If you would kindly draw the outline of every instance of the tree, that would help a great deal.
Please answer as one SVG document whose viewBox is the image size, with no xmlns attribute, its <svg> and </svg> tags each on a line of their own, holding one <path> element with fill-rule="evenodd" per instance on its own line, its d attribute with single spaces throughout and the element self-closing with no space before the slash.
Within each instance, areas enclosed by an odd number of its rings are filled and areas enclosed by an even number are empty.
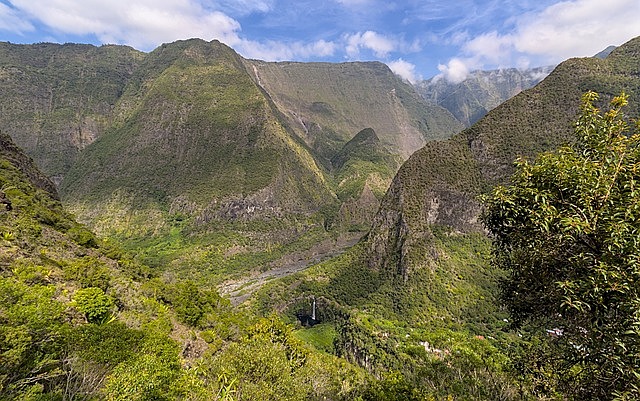
<svg viewBox="0 0 640 401">
<path fill-rule="evenodd" d="M 575 399 L 640 399 L 640 124 L 629 122 L 621 110 L 627 105 L 627 97 L 624 93 L 611 101 L 611 109 L 603 114 L 594 104 L 599 98 L 594 92 L 588 92 L 583 97 L 580 116 L 576 124 L 576 143 L 539 155 L 534 163 L 519 159 L 510 186 L 499 186 L 485 199 L 486 211 L 482 219 L 493 237 L 494 251 L 493 264 L 507 271 L 508 276 L 502 284 L 502 298 L 517 326 L 529 329 L 552 351 L 536 363 L 546 365 L 547 372 L 553 371 L 558 390 Z"/>
<path fill-rule="evenodd" d="M 115 307 L 115 304 L 112 298 L 104 293 L 102 289 L 95 287 L 90 287 L 77 290 L 73 298 L 73 304 L 77 310 L 84 314 L 88 322 L 91 323 L 101 324 L 107 321 L 111 316 L 112 312 Z"/>
</svg>

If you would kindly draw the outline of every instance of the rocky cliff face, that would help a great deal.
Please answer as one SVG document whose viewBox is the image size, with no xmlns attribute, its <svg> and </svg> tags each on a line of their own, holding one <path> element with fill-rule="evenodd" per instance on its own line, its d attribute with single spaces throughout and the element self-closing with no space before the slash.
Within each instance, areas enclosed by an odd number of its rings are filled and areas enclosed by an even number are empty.
<svg viewBox="0 0 640 401">
<path fill-rule="evenodd" d="M 292 128 L 324 160 L 330 159 L 354 133 L 366 128 L 373 128 L 389 152 L 399 154 L 405 159 L 429 140 L 449 137 L 463 128 L 446 110 L 424 101 L 411 86 L 401 80 L 385 65 L 379 62 L 331 63 L 294 63 L 290 62 L 272 63 L 249 61 L 250 69 L 256 81 L 268 94 L 282 112 Z"/>
<path fill-rule="evenodd" d="M 13 138 L 37 163 L 44 173 L 60 182 L 76 159 L 80 151 L 100 136 L 110 125 L 114 107 L 143 54 L 131 48 L 123 46 L 100 46 L 67 44 L 63 45 L 49 44 L 19 45 L 0 43 L 0 102 L 2 130 Z"/>
<path fill-rule="evenodd" d="M 513 68 L 487 71 L 474 71 L 462 82 L 450 82 L 441 77 L 434 78 L 416 83 L 416 90 L 426 99 L 445 108 L 453 114 L 465 127 L 469 127 L 497 106 L 524 90 L 535 86 L 551 72 L 553 67 L 548 66 L 521 70 Z"/>
<path fill-rule="evenodd" d="M 434 226 L 448 226 L 460 232 L 483 232 L 478 220 L 481 207 L 477 197 L 499 183 L 506 183 L 513 170 L 513 161 L 519 157 L 533 158 L 539 152 L 552 149 L 573 139 L 573 123 L 577 115 L 581 95 L 590 89 L 603 94 L 603 103 L 625 89 L 631 96 L 631 103 L 636 109 L 629 112 L 637 116 L 640 95 L 634 88 L 640 88 L 640 37 L 616 49 L 604 60 L 593 58 L 571 59 L 561 64 L 537 86 L 521 93 L 492 111 L 475 125 L 446 141 L 432 142 L 416 153 L 401 167 L 383 201 L 368 238 L 369 262 L 370 267 L 405 275 L 416 265 L 415 261 L 428 257 L 429 240 Z"/>
</svg>

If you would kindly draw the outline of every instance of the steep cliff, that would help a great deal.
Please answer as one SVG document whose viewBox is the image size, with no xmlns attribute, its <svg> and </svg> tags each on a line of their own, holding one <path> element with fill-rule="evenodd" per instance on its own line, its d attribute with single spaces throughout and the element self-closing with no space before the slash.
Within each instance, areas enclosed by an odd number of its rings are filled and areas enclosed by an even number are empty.
<svg viewBox="0 0 640 401">
<path fill-rule="evenodd" d="M 344 143 L 348 141 L 354 133 L 366 128 L 372 128 L 391 153 L 400 154 L 404 160 L 428 140 L 446 138 L 461 130 L 462 126 L 445 110 L 422 99 L 411 86 L 400 79 L 385 65 L 379 62 L 331 63 L 269 63 L 253 60 L 249 62 L 255 79 L 263 87 L 286 117 L 290 125 L 301 138 L 324 159 L 331 159 Z"/>
</svg>

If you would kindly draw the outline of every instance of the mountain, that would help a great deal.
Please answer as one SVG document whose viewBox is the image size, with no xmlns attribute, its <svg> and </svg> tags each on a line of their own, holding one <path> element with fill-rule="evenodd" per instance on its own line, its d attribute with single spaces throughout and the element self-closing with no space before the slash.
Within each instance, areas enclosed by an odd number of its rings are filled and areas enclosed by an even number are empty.
<svg viewBox="0 0 640 401">
<path fill-rule="evenodd" d="M 220 266 L 219 273 L 254 268 L 280 257 L 293 248 L 307 248 L 331 229 L 364 230 L 401 161 L 430 139 L 448 137 L 462 128 L 446 110 L 427 103 L 382 63 L 270 63 L 244 59 L 222 43 L 194 39 L 166 44 L 147 54 L 122 46 L 58 45 L 52 44 L 22 45 L 2 44 L 0 92 L 3 111 L 0 124 L 57 185 L 62 198 L 69 209 L 101 235 L 110 235 L 143 255 L 151 265 L 166 265 L 179 258 L 172 270 L 199 264 Z M 194 260 L 183 259 L 192 247 L 210 249 Z M 375 130 L 373 147 L 357 133 L 369 128 Z"/>
<path fill-rule="evenodd" d="M 250 70 L 257 82 L 268 94 L 286 118 L 293 130 L 324 160 L 329 159 L 356 133 L 365 128 L 372 128 L 390 152 L 400 154 L 404 160 L 428 140 L 446 138 L 461 130 L 461 126 L 449 113 L 424 101 L 410 85 L 400 79 L 384 64 L 377 62 L 327 63 L 294 63 L 290 62 L 272 63 L 250 60 Z"/>
<path fill-rule="evenodd" d="M 553 68 L 552 66 L 527 69 L 519 69 L 513 68 L 484 71 L 472 71 L 462 82 L 450 82 L 439 76 L 416 83 L 415 87 L 424 98 L 449 110 L 465 127 L 469 127 L 497 106 L 524 90 L 533 87 L 550 73 Z"/>
<path fill-rule="evenodd" d="M 71 44 L 59 45 L 48 44 L 18 45 L 0 42 L 0 108 L 2 112 L 1 123 L 2 131 L 9 135 L 34 159 L 42 170 L 59 184 L 82 150 L 102 134 L 111 123 L 113 109 L 143 54 L 126 46 L 96 46 Z"/>
<path fill-rule="evenodd" d="M 339 223 L 343 226 L 354 228 L 360 226 L 364 232 L 368 227 L 379 204 L 402 160 L 401 156 L 392 154 L 382 143 L 375 131 L 371 128 L 366 128 L 357 134 L 341 148 L 331 160 L 337 198 L 342 201 L 339 213 Z"/>
<path fill-rule="evenodd" d="M 594 55 L 593 57 L 603 59 L 607 57 L 614 49 L 615 51 L 616 46 L 611 45 Z"/>
<path fill-rule="evenodd" d="M 481 208 L 476 196 L 499 184 L 506 183 L 513 170 L 513 162 L 518 157 L 532 158 L 541 151 L 553 149 L 573 139 L 573 123 L 577 115 L 581 95 L 590 89 L 601 94 L 603 105 L 623 90 L 630 94 L 631 114 L 637 115 L 640 102 L 640 38 L 636 38 L 617 48 L 605 59 L 590 58 L 570 59 L 561 64 L 537 86 L 523 92 L 489 112 L 487 116 L 466 130 L 445 141 L 431 142 L 413 155 L 400 169 L 383 201 L 368 238 L 368 262 L 371 268 L 384 270 L 401 276 L 409 274 L 418 267 L 431 246 L 434 227 L 445 226 L 461 233 L 484 232 L 478 218 Z"/>
<path fill-rule="evenodd" d="M 60 186 L 67 202 L 74 205 L 90 202 L 92 210 L 115 199 L 133 202 L 138 208 L 154 202 L 173 211 L 191 214 L 200 220 L 210 219 L 212 215 L 235 217 L 257 214 L 278 215 L 284 209 L 291 213 L 313 211 L 333 196 L 320 169 L 304 144 L 281 123 L 273 106 L 247 74 L 242 59 L 231 49 L 219 43 L 190 40 L 160 47 L 145 57 L 127 85 L 114 110 L 115 123 L 83 153 Z"/>
</svg>

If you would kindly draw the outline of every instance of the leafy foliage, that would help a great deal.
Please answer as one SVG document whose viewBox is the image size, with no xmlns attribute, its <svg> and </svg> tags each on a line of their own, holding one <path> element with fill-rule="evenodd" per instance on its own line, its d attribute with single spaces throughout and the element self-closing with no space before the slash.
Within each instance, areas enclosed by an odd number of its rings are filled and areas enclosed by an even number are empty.
<svg viewBox="0 0 640 401">
<path fill-rule="evenodd" d="M 111 315 L 115 305 L 113 299 L 104 293 L 102 289 L 95 287 L 87 287 L 89 288 L 80 289 L 74 294 L 73 301 L 74 306 L 82 313 L 84 314 L 88 322 L 93 323 L 104 323 Z"/>
<path fill-rule="evenodd" d="M 593 105 L 598 96 L 590 91 L 583 96 L 582 113 L 576 125 L 577 144 L 539 155 L 534 163 L 519 160 L 510 186 L 496 188 L 488 199 L 484 221 L 494 237 L 494 263 L 510 273 L 503 286 L 503 298 L 517 324 L 524 324 L 544 336 L 545 329 L 553 330 L 557 337 L 548 339 L 551 348 L 560 360 L 551 358 L 545 362 L 557 377 L 559 389 L 574 399 L 637 399 L 640 395 L 640 372 L 636 369 L 640 361 L 640 263 L 640 192 L 636 186 L 640 172 L 640 126 L 634 122 L 632 127 L 621 110 L 628 103 L 626 94 L 613 98 L 610 110 L 603 113 Z"/>
</svg>

